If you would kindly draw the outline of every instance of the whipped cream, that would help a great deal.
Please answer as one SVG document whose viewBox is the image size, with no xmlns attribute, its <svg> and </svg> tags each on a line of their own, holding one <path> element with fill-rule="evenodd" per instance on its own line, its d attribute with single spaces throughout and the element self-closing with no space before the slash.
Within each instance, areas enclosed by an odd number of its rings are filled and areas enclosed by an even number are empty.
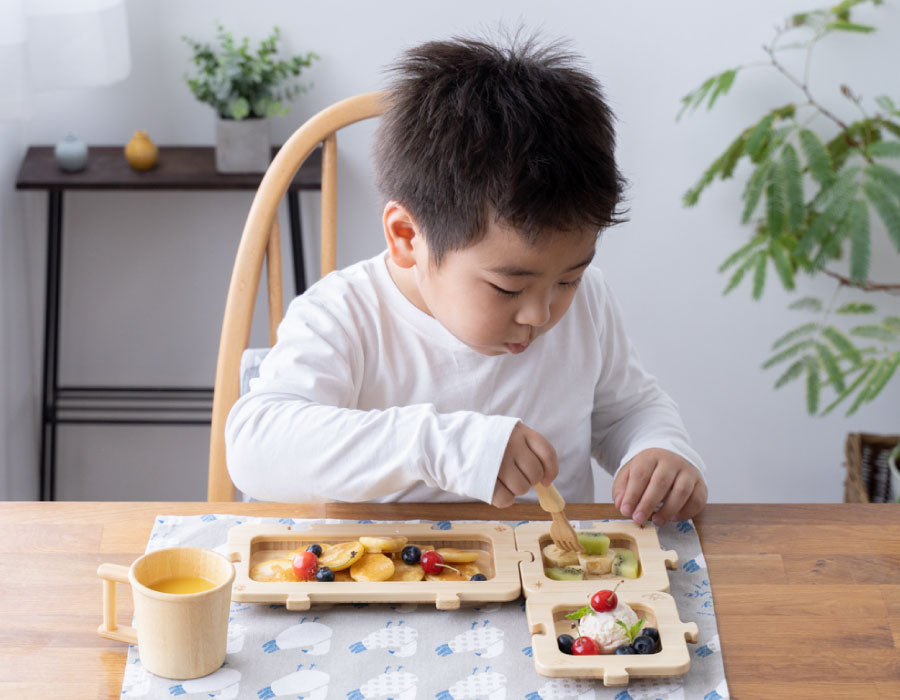
<svg viewBox="0 0 900 700">
<path fill-rule="evenodd" d="M 615 622 L 620 619 L 628 627 L 638 622 L 639 618 L 632 608 L 619 600 L 615 609 L 607 612 L 599 612 L 592 611 L 580 618 L 578 626 L 579 635 L 593 638 L 600 645 L 601 653 L 611 653 L 618 647 L 629 643 L 628 637 L 625 630 Z"/>
</svg>

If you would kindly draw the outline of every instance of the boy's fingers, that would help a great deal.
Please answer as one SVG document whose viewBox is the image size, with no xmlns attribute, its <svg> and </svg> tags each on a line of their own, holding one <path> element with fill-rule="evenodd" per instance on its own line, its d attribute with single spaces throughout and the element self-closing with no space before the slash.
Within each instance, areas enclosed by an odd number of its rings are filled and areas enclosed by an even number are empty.
<svg viewBox="0 0 900 700">
<path fill-rule="evenodd" d="M 676 478 L 669 491 L 663 498 L 663 505 L 659 510 L 652 518 L 653 523 L 658 526 L 664 525 L 671 520 L 682 511 L 692 494 L 696 483 L 690 474 L 685 472 L 680 472 Z"/>
<path fill-rule="evenodd" d="M 499 508 L 504 508 L 510 505 L 514 502 L 515 498 L 514 494 L 511 492 L 498 480 L 496 483 L 492 499 L 492 505 Z"/>
<path fill-rule="evenodd" d="M 523 490 L 516 493 L 525 493 L 531 489 L 532 485 L 543 478 L 544 470 L 543 465 L 537 457 L 529 452 L 525 454 L 517 455 L 515 459 L 515 464 L 522 479 L 524 480 L 521 486 Z"/>
<path fill-rule="evenodd" d="M 613 502 L 616 508 L 620 509 L 621 504 L 620 502 L 624 494 L 628 481 L 629 469 L 627 465 L 622 468 L 616 476 L 612 488 L 612 494 Z"/>
<path fill-rule="evenodd" d="M 514 465 L 506 471 L 502 470 L 498 475 L 498 481 L 503 484 L 506 489 L 515 496 L 526 493 L 531 488 L 526 478 L 518 468 Z"/>
<path fill-rule="evenodd" d="M 629 470 L 627 482 L 619 509 L 622 514 L 629 518 L 635 512 L 636 507 L 650 480 L 656 465 L 656 459 L 649 453 L 638 453 L 626 466 Z"/>
<path fill-rule="evenodd" d="M 701 478 L 696 484 L 691 494 L 686 503 L 679 513 L 675 517 L 679 520 L 685 520 L 693 517 L 701 511 L 707 500 L 707 486 Z"/>
<path fill-rule="evenodd" d="M 558 460 L 556 452 L 551 443 L 542 435 L 536 431 L 529 429 L 525 436 L 526 444 L 540 462 L 542 474 L 530 483 L 540 481 L 545 485 L 549 485 L 558 475 Z"/>
<path fill-rule="evenodd" d="M 674 482 L 677 475 L 669 470 L 658 467 L 654 471 L 647 487 L 633 513 L 633 519 L 637 524 L 642 524 L 651 518 L 660 502 L 665 498 Z"/>
</svg>

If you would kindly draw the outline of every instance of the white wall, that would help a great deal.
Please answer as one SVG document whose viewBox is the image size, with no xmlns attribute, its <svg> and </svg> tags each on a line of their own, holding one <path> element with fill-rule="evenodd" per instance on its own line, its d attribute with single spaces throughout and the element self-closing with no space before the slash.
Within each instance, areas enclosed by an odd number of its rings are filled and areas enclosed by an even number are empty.
<svg viewBox="0 0 900 700">
<path fill-rule="evenodd" d="M 716 71 L 763 58 L 759 46 L 770 38 L 772 26 L 792 11 L 810 9 L 810 0 L 639 2 L 519 2 L 391 3 L 206 0 L 129 3 L 133 69 L 127 81 L 108 88 L 43 94 L 25 128 L 26 143 L 52 143 L 72 129 L 91 144 L 124 144 L 135 129 L 146 129 L 159 144 L 210 144 L 213 137 L 213 112 L 193 99 L 182 78 L 188 67 L 188 51 L 179 36 L 210 37 L 217 19 L 237 34 L 260 38 L 276 23 L 282 28 L 288 51 L 315 50 L 323 58 L 307 75 L 316 84 L 275 127 L 276 138 L 283 141 L 306 117 L 340 98 L 383 86 L 381 70 L 405 47 L 425 40 L 522 23 L 553 37 L 567 35 L 599 78 L 618 117 L 620 165 L 629 180 L 630 222 L 606 233 L 597 258 L 617 291 L 631 333 L 646 363 L 675 398 L 709 469 L 712 501 L 840 501 L 844 435 L 850 431 L 892 432 L 900 431 L 900 379 L 852 419 L 806 417 L 799 385 L 773 392 L 774 374 L 759 370 L 773 339 L 800 321 L 785 308 L 790 299 L 772 283 L 763 300 L 754 304 L 743 287 L 725 299 L 720 293 L 727 280 L 715 272 L 718 264 L 748 236 L 738 222 L 744 169 L 727 185 L 715 184 L 695 210 L 682 209 L 681 195 L 738 131 L 769 108 L 800 98 L 773 70 L 756 69 L 740 76 L 732 93 L 710 113 L 702 112 L 675 124 L 680 97 Z M 68 195 L 65 210 L 61 379 L 65 383 L 109 382 L 211 385 L 228 273 L 250 198 L 250 193 L 92 193 Z M 61 498 L 204 498 L 208 428 L 63 427 L 59 460 Z M 817 48 L 811 83 L 814 93 L 849 119 L 853 108 L 836 91 L 841 80 L 869 99 L 896 86 L 896 76 L 887 72 L 900 61 L 898 9 L 891 5 L 859 10 L 860 18 L 879 21 L 878 35 L 831 37 Z M 368 156 L 370 125 L 352 127 L 341 139 L 340 183 L 342 188 L 339 265 L 376 253 L 383 245 Z M 29 286 L 20 290 L 33 315 L 29 327 L 1 326 L 4 334 L 28 334 L 35 359 L 39 358 L 45 249 L 45 195 L 22 193 Z M 897 281 L 898 257 L 882 234 L 874 255 L 874 278 Z M 821 279 L 800 281 L 800 292 L 829 296 L 833 285 Z M 315 226 L 316 198 L 303 195 L 305 230 Z M 29 366 L 37 402 L 40 364 L 37 359 Z M 19 150 L 2 142 L 4 162 L 19 157 Z M 878 300 L 884 310 L 899 307 L 896 297 Z M 309 241 L 308 259 L 316 260 L 317 245 Z M 15 467 L 35 470 L 21 459 Z"/>
</svg>

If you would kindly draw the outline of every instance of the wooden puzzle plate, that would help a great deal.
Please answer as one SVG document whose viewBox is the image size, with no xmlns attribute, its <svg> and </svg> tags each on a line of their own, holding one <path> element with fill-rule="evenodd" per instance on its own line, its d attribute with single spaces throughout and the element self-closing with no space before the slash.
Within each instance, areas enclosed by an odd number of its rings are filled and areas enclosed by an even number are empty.
<svg viewBox="0 0 900 700">
<path fill-rule="evenodd" d="M 631 549 L 639 560 L 640 570 L 637 578 L 632 579 L 606 574 L 578 580 L 557 581 L 546 576 L 545 571 L 547 564 L 542 555 L 543 548 L 553 542 L 549 534 L 550 522 L 534 522 L 521 525 L 515 529 L 516 545 L 519 551 L 532 553 L 532 558 L 521 563 L 521 581 L 525 596 L 530 599 L 540 594 L 583 594 L 582 600 L 600 588 L 611 587 L 621 581 L 618 591 L 668 591 L 670 587 L 667 569 L 676 569 L 678 560 L 675 550 L 662 551 L 655 526 L 641 527 L 630 521 L 596 522 L 592 528 L 582 528 L 578 531 L 604 533 L 611 539 L 610 547 Z"/>
<path fill-rule="evenodd" d="M 429 524 L 323 524 L 295 530 L 288 525 L 241 524 L 229 530 L 227 555 L 234 562 L 236 574 L 231 598 L 237 602 L 270 603 L 284 604 L 289 610 L 305 610 L 315 603 L 369 602 L 397 603 L 410 602 L 435 604 L 438 609 L 457 609 L 461 604 L 513 600 L 520 595 L 519 563 L 532 557 L 516 550 L 513 530 L 500 522 L 454 524 L 450 530 L 435 529 Z M 413 544 L 480 550 L 475 563 L 488 580 L 482 581 L 336 581 L 330 582 L 306 581 L 258 581 L 252 579 L 250 573 L 253 566 L 263 561 L 285 557 L 291 551 L 316 543 L 324 545 L 358 540 L 362 536 L 378 537 L 405 536 Z"/>
<path fill-rule="evenodd" d="M 695 623 L 685 623 L 680 620 L 674 600 L 668 593 L 653 591 L 624 591 L 620 588 L 618 594 L 620 600 L 632 607 L 638 616 L 646 618 L 645 626 L 659 629 L 661 648 L 657 653 L 644 655 L 624 655 L 608 654 L 577 656 L 564 654 L 558 649 L 557 636 L 563 634 L 578 636 L 577 630 L 573 630 L 573 622 L 564 616 L 585 605 L 585 599 L 577 593 L 544 595 L 526 600 L 526 613 L 532 638 L 532 650 L 535 667 L 539 674 L 550 677 L 601 678 L 606 686 L 624 686 L 633 678 L 683 675 L 690 669 L 690 655 L 686 642 L 697 643 L 698 629 Z"/>
</svg>

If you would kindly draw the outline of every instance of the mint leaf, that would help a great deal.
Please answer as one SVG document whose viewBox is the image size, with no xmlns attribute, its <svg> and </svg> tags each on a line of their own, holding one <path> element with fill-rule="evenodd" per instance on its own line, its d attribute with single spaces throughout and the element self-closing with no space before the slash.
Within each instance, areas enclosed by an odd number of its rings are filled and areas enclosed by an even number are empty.
<svg viewBox="0 0 900 700">
<path fill-rule="evenodd" d="M 630 645 L 638 635 L 645 621 L 645 617 L 642 617 L 638 622 L 633 625 L 629 626 L 620 620 L 616 620 L 616 624 L 620 625 L 625 631 Z"/>
<path fill-rule="evenodd" d="M 578 620 L 590 612 L 590 606 L 585 606 L 571 613 L 570 613 L 565 616 L 567 619 L 574 620 Z"/>
</svg>

